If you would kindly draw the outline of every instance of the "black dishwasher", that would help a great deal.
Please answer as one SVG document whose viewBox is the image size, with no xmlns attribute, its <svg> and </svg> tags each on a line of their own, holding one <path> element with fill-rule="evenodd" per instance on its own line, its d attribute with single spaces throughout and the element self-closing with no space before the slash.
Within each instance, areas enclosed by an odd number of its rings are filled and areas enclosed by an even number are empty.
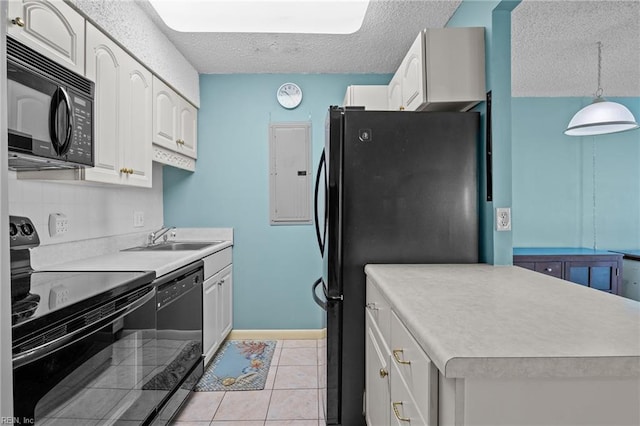
<svg viewBox="0 0 640 426">
<path fill-rule="evenodd" d="M 157 326 L 157 353 L 158 373 L 145 385 L 146 389 L 163 390 L 169 391 L 159 406 L 159 411 L 153 422 L 154 426 L 167 424 L 177 412 L 191 392 L 204 371 L 202 352 L 202 287 L 204 274 L 203 267 L 204 263 L 200 260 L 154 280 L 156 286 Z"/>
</svg>

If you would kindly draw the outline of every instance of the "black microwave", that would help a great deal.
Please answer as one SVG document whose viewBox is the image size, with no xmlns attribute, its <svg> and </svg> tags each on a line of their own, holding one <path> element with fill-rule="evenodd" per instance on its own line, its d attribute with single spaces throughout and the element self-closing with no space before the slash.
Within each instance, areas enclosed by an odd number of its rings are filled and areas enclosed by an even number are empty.
<svg viewBox="0 0 640 426">
<path fill-rule="evenodd" d="M 8 116 L 8 158 L 9 168 L 16 170 L 33 170 L 89 167 L 94 166 L 93 121 L 94 93 L 94 83 L 11 38 L 7 36 L 7 94 Z"/>
</svg>

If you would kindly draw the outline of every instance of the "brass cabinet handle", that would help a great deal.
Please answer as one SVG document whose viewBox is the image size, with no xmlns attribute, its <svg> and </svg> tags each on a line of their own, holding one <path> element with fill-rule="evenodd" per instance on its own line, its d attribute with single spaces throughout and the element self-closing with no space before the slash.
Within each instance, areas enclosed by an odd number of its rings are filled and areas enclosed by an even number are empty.
<svg viewBox="0 0 640 426">
<path fill-rule="evenodd" d="M 20 27 L 25 27 L 26 24 L 22 17 L 15 17 L 11 22 L 15 25 L 19 26 Z"/>
<path fill-rule="evenodd" d="M 395 359 L 399 364 L 411 364 L 411 362 L 409 361 L 402 360 L 399 355 L 403 353 L 403 349 L 394 349 L 392 352 Z"/>
<path fill-rule="evenodd" d="M 366 304 L 366 308 L 370 310 L 379 310 L 379 308 L 377 308 L 375 303 L 373 302 L 371 302 Z"/>
<path fill-rule="evenodd" d="M 134 170 L 130 168 L 131 169 L 128 169 L 129 174 L 133 174 L 134 172 Z"/>
<path fill-rule="evenodd" d="M 379 374 L 381 378 L 384 378 L 388 376 L 388 372 L 383 368 L 382 367 L 379 371 Z"/>
<path fill-rule="evenodd" d="M 127 169 L 125 168 L 121 168 L 120 171 L 120 173 L 125 173 L 125 174 L 127 173 Z"/>
<path fill-rule="evenodd" d="M 121 168 L 120 171 L 120 173 L 129 174 L 133 174 L 134 172 L 134 170 L 130 168 Z"/>
<path fill-rule="evenodd" d="M 408 422 L 412 421 L 409 419 L 411 418 L 406 417 L 402 417 L 399 412 L 398 407 L 398 406 L 402 406 L 404 404 L 401 402 L 392 402 L 392 406 L 394 413 L 394 414 L 399 421 Z"/>
<path fill-rule="evenodd" d="M 185 143 L 185 141 L 181 139 L 179 139 L 175 142 L 180 145 L 184 145 Z"/>
<path fill-rule="evenodd" d="M 399 109 L 400 111 L 404 111 L 405 109 L 405 107 L 404 106 L 400 106 Z"/>
</svg>

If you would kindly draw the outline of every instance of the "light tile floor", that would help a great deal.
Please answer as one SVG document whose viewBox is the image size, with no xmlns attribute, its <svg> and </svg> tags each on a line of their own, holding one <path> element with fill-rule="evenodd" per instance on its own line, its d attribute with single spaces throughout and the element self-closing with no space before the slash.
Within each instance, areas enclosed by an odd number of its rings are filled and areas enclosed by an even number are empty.
<svg viewBox="0 0 640 426">
<path fill-rule="evenodd" d="M 264 390 L 256 391 L 206 392 L 195 392 L 184 407 L 177 415 L 172 425 L 179 426 L 325 426 L 323 404 L 326 379 L 326 349 L 324 340 L 279 340 L 277 342 Z"/>
</svg>

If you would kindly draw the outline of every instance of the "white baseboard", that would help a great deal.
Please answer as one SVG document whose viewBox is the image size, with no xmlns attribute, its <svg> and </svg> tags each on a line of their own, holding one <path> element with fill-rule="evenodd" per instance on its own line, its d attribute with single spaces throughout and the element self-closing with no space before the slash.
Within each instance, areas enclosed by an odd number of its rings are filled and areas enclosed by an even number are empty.
<svg viewBox="0 0 640 426">
<path fill-rule="evenodd" d="M 227 338 L 230 340 L 255 339 L 277 339 L 281 340 L 310 339 L 321 339 L 326 337 L 326 328 L 321 329 L 305 329 L 293 330 L 289 329 L 285 330 L 239 330 L 235 329 L 231 331 Z"/>
</svg>

